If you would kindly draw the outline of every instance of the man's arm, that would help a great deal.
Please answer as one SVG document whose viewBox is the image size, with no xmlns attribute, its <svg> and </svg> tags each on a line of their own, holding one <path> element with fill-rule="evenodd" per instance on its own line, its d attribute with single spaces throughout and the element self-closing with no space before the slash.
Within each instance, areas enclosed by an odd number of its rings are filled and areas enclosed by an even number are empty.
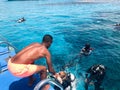
<svg viewBox="0 0 120 90">
<path fill-rule="evenodd" d="M 52 72 L 50 73 L 55 74 L 55 72 L 53 68 L 51 60 L 51 56 L 49 52 L 46 54 L 46 60 L 48 67 L 49 72 Z"/>
</svg>

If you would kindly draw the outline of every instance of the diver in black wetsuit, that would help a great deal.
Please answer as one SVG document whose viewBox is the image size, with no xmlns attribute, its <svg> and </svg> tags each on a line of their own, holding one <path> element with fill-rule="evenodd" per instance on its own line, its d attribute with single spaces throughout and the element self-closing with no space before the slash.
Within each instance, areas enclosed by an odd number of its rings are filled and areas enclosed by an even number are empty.
<svg viewBox="0 0 120 90">
<path fill-rule="evenodd" d="M 114 29 L 119 30 L 120 30 L 120 23 L 118 23 L 113 26 L 115 26 Z"/>
<path fill-rule="evenodd" d="M 106 70 L 105 66 L 101 64 L 97 65 L 94 65 L 87 70 L 87 72 L 85 82 L 85 90 L 88 90 L 88 87 L 91 82 L 93 82 L 95 86 L 95 90 L 104 90 L 104 89 L 100 87 L 104 78 L 105 74 L 105 70 Z"/>
<path fill-rule="evenodd" d="M 80 53 L 81 54 L 86 55 L 84 56 L 88 56 L 91 52 L 93 49 L 93 47 L 92 49 L 89 43 L 87 43 L 86 42 L 85 47 L 83 47 Z"/>
<path fill-rule="evenodd" d="M 18 20 L 17 21 L 18 23 L 22 23 L 22 22 L 26 21 L 24 17 L 22 18 L 21 18 Z"/>
</svg>

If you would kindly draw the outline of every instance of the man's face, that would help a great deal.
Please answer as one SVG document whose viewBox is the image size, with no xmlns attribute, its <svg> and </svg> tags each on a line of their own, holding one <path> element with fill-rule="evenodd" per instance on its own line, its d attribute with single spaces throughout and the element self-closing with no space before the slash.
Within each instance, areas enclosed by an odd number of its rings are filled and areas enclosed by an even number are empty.
<svg viewBox="0 0 120 90">
<path fill-rule="evenodd" d="M 49 42 L 48 43 L 47 49 L 48 48 L 51 46 L 52 42 L 53 41 Z"/>
</svg>

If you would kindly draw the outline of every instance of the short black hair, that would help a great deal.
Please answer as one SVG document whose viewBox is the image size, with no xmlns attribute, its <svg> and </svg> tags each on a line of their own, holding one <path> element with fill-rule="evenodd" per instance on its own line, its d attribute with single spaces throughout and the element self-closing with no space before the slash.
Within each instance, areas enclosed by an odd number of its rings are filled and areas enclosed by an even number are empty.
<svg viewBox="0 0 120 90">
<path fill-rule="evenodd" d="M 45 35 L 44 36 L 42 42 L 52 42 L 53 38 L 51 35 L 47 34 Z"/>
<path fill-rule="evenodd" d="M 86 42 L 85 47 L 90 48 L 90 44 L 88 42 L 87 44 Z"/>
</svg>

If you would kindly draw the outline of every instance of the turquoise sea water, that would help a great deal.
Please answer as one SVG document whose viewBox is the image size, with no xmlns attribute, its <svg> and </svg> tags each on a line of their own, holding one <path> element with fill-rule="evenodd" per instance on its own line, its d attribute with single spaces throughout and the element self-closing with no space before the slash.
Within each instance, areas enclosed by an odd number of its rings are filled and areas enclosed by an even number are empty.
<svg viewBox="0 0 120 90">
<path fill-rule="evenodd" d="M 69 71 L 75 74 L 77 78 L 77 90 L 84 90 L 84 88 L 80 88 L 83 86 L 83 82 L 81 83 L 83 79 L 81 75 L 81 73 L 83 74 L 85 70 L 89 68 L 91 65 L 100 63 L 105 65 L 107 68 L 107 72 L 103 85 L 105 89 L 106 90 L 120 90 L 120 55 L 120 30 L 119 28 L 115 28 L 114 24 L 119 23 L 120 23 L 120 3 L 85 3 L 77 2 L 77 0 L 51 0 L 29 1 L 6 1 L 2 0 L 1 2 L 0 0 L 0 34 L 6 38 L 15 46 L 18 50 L 19 51 L 26 46 L 34 42 L 41 42 L 43 35 L 47 34 L 51 34 L 53 36 L 54 40 L 52 45 L 49 49 L 51 53 L 52 57 L 53 66 L 54 66 L 56 71 L 59 71 L 61 66 L 68 63 L 71 60 L 78 54 L 80 50 L 84 45 L 85 43 L 89 42 L 94 49 L 91 55 L 86 57 L 79 58 L 73 61 L 74 64 L 74 62 L 78 62 L 74 67 L 68 68 L 68 72 Z M 22 23 L 17 23 L 16 20 L 20 18 L 25 16 L 26 21 Z M 39 60 L 36 64 L 46 63 Z"/>
</svg>

